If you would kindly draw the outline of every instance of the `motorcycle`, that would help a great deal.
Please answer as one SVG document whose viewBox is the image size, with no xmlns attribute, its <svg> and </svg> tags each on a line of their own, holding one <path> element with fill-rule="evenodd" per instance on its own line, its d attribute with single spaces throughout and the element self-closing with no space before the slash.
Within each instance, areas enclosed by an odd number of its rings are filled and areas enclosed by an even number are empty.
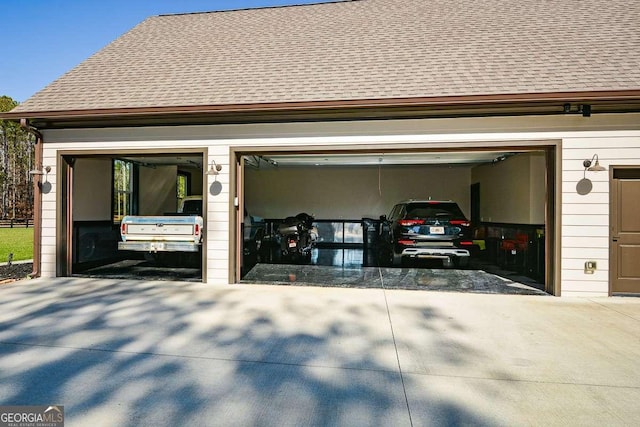
<svg viewBox="0 0 640 427">
<path fill-rule="evenodd" d="M 318 236 L 317 228 L 313 225 L 314 217 L 305 213 L 301 213 L 295 216 L 287 217 L 282 224 L 279 224 L 277 230 L 280 240 L 280 248 L 283 259 L 295 262 L 309 262 L 311 259 L 311 251 L 315 246 Z"/>
</svg>

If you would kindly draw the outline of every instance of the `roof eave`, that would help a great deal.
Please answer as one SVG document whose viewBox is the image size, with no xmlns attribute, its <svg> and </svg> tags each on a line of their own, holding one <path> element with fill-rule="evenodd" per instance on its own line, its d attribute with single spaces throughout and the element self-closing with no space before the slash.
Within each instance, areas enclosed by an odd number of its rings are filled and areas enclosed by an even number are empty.
<svg viewBox="0 0 640 427">
<path fill-rule="evenodd" d="M 598 108 L 592 112 L 640 112 L 640 90 L 537 93 L 426 97 L 382 99 L 236 104 L 181 106 L 37 111 L 24 111 L 0 113 L 0 119 L 14 120 L 27 119 L 35 126 L 41 128 L 112 126 L 174 124 L 235 123 L 246 122 L 355 119 L 374 119 L 396 117 L 459 117 L 463 116 L 561 114 L 565 113 L 566 104 L 574 104 L 574 109 L 583 104 Z"/>
</svg>

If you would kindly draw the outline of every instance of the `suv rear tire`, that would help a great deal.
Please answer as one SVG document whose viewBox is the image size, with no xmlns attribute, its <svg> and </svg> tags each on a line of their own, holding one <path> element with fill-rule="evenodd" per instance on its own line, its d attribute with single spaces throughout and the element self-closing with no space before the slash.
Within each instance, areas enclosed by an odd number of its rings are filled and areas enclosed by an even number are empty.
<svg viewBox="0 0 640 427">
<path fill-rule="evenodd" d="M 394 267 L 401 267 L 403 264 L 403 258 L 401 254 L 398 254 L 394 252 L 396 251 L 392 251 L 391 258 L 391 265 Z"/>
<path fill-rule="evenodd" d="M 453 261 L 453 263 L 456 268 L 460 268 L 465 269 L 463 268 L 468 268 L 469 264 L 469 257 L 464 256 L 466 257 L 456 257 Z"/>
</svg>

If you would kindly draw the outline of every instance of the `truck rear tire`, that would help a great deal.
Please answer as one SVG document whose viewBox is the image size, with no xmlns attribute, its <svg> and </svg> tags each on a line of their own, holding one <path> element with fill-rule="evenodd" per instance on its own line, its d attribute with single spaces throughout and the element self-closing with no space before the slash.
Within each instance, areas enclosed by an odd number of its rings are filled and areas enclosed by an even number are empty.
<svg viewBox="0 0 640 427">
<path fill-rule="evenodd" d="M 157 264 L 159 263 L 158 254 L 156 253 L 146 252 L 145 251 L 144 256 L 145 261 L 146 261 L 153 264 Z"/>
</svg>

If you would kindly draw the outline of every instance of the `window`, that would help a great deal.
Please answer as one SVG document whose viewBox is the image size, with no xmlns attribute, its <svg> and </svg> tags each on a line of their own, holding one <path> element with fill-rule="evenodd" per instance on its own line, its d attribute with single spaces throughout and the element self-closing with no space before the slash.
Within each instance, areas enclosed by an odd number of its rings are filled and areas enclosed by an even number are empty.
<svg viewBox="0 0 640 427">
<path fill-rule="evenodd" d="M 426 203 L 412 203 L 407 206 L 407 218 L 424 218 L 447 217 L 451 217 L 457 219 L 465 219 L 464 215 L 456 203 L 451 203 L 430 202 Z"/>
<path fill-rule="evenodd" d="M 189 187 L 189 175 L 184 172 L 178 171 L 176 188 L 177 190 L 177 197 L 178 201 L 183 199 L 190 194 Z"/>
<path fill-rule="evenodd" d="M 135 214 L 134 209 L 135 205 L 134 200 L 134 166 L 132 162 L 115 159 L 113 163 L 113 222 L 120 222 L 125 215 L 130 214 Z"/>
<path fill-rule="evenodd" d="M 403 209 L 403 205 L 399 204 L 397 206 L 396 204 L 389 215 L 389 220 L 394 220 L 398 218 L 400 218 L 402 209 Z"/>
</svg>

